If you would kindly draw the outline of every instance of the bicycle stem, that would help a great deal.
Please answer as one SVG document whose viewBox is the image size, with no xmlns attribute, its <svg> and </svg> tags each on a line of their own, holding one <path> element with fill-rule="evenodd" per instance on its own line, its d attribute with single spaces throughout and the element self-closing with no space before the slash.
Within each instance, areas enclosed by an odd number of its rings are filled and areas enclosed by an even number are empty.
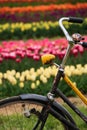
<svg viewBox="0 0 87 130">
<path fill-rule="evenodd" d="M 59 25 L 64 34 L 66 38 L 69 43 L 67 48 L 66 53 L 62 61 L 61 66 L 63 69 L 68 58 L 69 54 L 74 42 L 72 38 L 67 31 L 63 25 L 63 21 L 69 21 L 69 18 L 68 17 L 64 17 L 59 20 Z"/>
<path fill-rule="evenodd" d="M 56 76 L 55 77 L 53 84 L 52 91 L 51 89 L 51 94 L 48 95 L 54 94 L 56 90 L 60 80 L 63 75 L 65 64 L 69 56 L 70 52 L 70 51 L 72 47 L 75 43 L 75 41 L 73 41 L 72 37 L 71 37 L 66 29 L 63 24 L 63 21 L 72 22 L 82 23 L 82 19 L 72 18 L 66 17 L 62 17 L 64 18 L 60 18 L 59 21 L 59 25 L 65 36 L 68 42 L 69 43 L 67 48 L 66 51 L 66 52 L 61 63 L 58 67 L 59 67 L 59 69 Z"/>
<path fill-rule="evenodd" d="M 70 43 L 67 48 L 66 53 L 63 59 L 61 64 L 61 68 L 64 68 L 65 66 L 65 64 L 69 56 L 71 48 L 72 48 L 72 45 Z"/>
<path fill-rule="evenodd" d="M 55 92 L 59 83 L 60 80 L 63 75 L 65 64 L 69 56 L 70 51 L 73 44 L 71 44 L 75 42 L 72 40 L 72 38 L 67 31 L 63 25 L 64 24 L 61 22 L 66 21 L 70 20 L 66 17 L 63 17 L 65 18 L 61 18 L 59 21 L 59 24 L 67 39 L 69 43 L 67 48 L 66 53 L 64 57 L 60 66 L 59 65 L 59 69 L 56 76 L 55 77 L 53 84 L 53 86 L 51 91 L 52 92 L 48 94 L 49 96 L 48 97 L 53 97 L 53 94 L 55 94 Z M 49 98 L 52 99 L 54 98 Z M 51 95 L 52 93 L 52 96 Z"/>
</svg>

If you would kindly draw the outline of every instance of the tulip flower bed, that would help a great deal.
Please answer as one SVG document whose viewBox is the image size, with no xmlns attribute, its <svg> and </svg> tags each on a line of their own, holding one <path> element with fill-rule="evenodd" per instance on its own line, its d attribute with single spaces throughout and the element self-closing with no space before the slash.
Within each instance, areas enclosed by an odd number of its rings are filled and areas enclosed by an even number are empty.
<svg viewBox="0 0 87 130">
<path fill-rule="evenodd" d="M 66 4 L 60 4 L 60 6 L 56 4 L 48 5 L 47 6 L 43 5 L 39 6 L 36 6 L 32 7 L 34 6 L 22 7 L 12 7 L 14 8 L 8 7 L 1 7 L 0 9 L 0 13 L 4 13 L 2 12 L 7 13 L 13 13 L 11 14 L 18 13 L 25 13 L 29 11 L 31 12 L 29 13 L 34 12 L 43 12 L 47 11 L 45 12 L 50 11 L 64 9 L 66 11 L 68 9 L 82 9 L 87 8 L 87 3 L 76 3 L 75 5 L 68 3 Z"/>
<path fill-rule="evenodd" d="M 59 38 L 61 39 L 51 40 L 47 39 L 39 40 L 35 40 L 31 39 L 26 41 L 21 40 L 19 41 L 5 41 L 1 42 L 0 49 L 0 93 L 0 97 L 16 95 L 23 93 L 36 93 L 43 94 L 45 95 L 49 90 L 54 77 L 58 69 L 55 66 L 51 67 L 43 66 L 40 59 L 41 55 L 48 53 L 54 54 L 56 57 L 56 59 L 55 59 L 57 63 L 60 63 L 65 53 L 67 45 L 66 39 L 64 38 Z M 87 73 L 87 64 L 86 66 L 87 60 L 86 62 L 87 53 L 86 49 L 79 45 L 75 45 L 71 50 L 70 57 L 67 63 L 67 65 L 65 69 L 66 74 L 71 77 L 72 80 L 77 83 L 79 88 L 85 93 L 87 92 L 86 85 L 86 81 L 87 81 L 86 77 Z M 67 95 L 74 95 L 74 94 L 63 81 L 63 82 L 60 83 L 60 89 Z M 87 42 L 87 36 L 84 36 L 84 37 Z M 73 62 L 73 66 L 72 64 Z"/>
<path fill-rule="evenodd" d="M 21 22 L 21 21 L 25 23 L 29 22 L 33 22 L 46 21 L 50 21 L 48 20 L 54 21 L 58 20 L 61 16 L 64 17 L 64 16 L 68 17 L 70 16 L 75 17 L 79 17 L 77 16 L 85 18 L 86 16 L 87 18 L 87 10 L 86 12 L 87 8 L 87 7 L 85 8 L 76 9 L 74 10 L 75 9 L 70 9 L 66 10 L 66 11 L 62 9 L 58 10 L 49 11 L 45 12 L 47 11 L 43 12 L 38 11 L 40 12 L 31 12 L 31 13 L 27 11 L 26 13 L 20 13 L 22 14 L 14 13 L 10 13 L 12 14 L 6 13 L 0 13 L 0 19 L 1 19 L 0 23 L 5 23 L 6 21 L 11 22 L 15 22 L 13 23 L 17 22 Z"/>
<path fill-rule="evenodd" d="M 31 6 L 17 7 L 0 7 L 0 19 L 1 19 L 0 23 L 7 22 L 5 21 L 12 22 L 22 22 L 20 21 L 26 22 L 41 21 L 39 20 L 44 21 L 50 21 L 48 20 L 54 21 L 58 19 L 62 16 L 62 17 L 65 16 L 82 17 L 86 17 L 87 15 L 87 3 L 79 3 L 73 4 L 67 3 L 65 4 L 59 4 L 61 5 L 55 4 L 47 5 L 33 6 L 35 7 Z"/>
<path fill-rule="evenodd" d="M 35 69 L 35 68 L 28 69 L 24 71 L 20 72 L 19 72 L 15 70 L 8 70 L 4 73 L 0 72 L 0 98 L 5 96 L 5 97 L 9 96 L 16 95 L 23 93 L 33 93 L 44 94 L 44 95 L 48 92 L 51 87 L 53 79 L 58 69 L 54 66 L 50 66 L 52 67 L 45 67 L 47 68 L 41 67 L 36 70 Z M 76 85 L 77 83 L 78 88 L 85 93 L 87 93 L 87 76 L 87 65 L 86 63 L 83 67 L 81 64 L 77 64 L 76 66 L 70 65 L 72 66 L 66 66 L 65 68 L 65 72 L 72 80 Z M 69 88 L 65 82 L 61 80 L 63 82 L 60 82 L 60 86 L 59 86 L 62 91 L 68 96 L 70 96 L 74 95 L 73 91 Z"/>
<path fill-rule="evenodd" d="M 53 37 L 57 36 L 59 37 L 64 36 L 64 35 L 61 30 L 58 24 L 58 21 L 53 22 L 49 21 L 47 22 L 39 21 L 41 22 L 25 23 L 22 22 L 18 23 L 10 23 L 0 24 L 0 40 L 11 39 L 25 39 L 34 38 L 49 37 Z M 64 23 L 65 27 L 66 27 L 70 34 L 78 32 L 82 34 L 87 34 L 87 17 L 85 20 L 84 18 L 84 23 L 82 24 L 72 24 Z"/>
<path fill-rule="evenodd" d="M 24 66 L 24 70 L 27 66 L 28 68 L 30 67 L 34 67 L 33 65 L 35 60 L 38 65 L 37 66 L 36 65 L 35 63 L 35 67 L 36 66 L 35 68 L 39 66 L 40 65 L 40 60 L 41 56 L 47 53 L 54 54 L 59 60 L 60 62 L 63 57 L 64 57 L 66 50 L 68 44 L 66 39 L 65 38 L 61 38 L 59 39 L 52 40 L 48 39 L 36 40 L 31 39 L 26 41 L 21 40 L 17 41 L 2 41 L 0 47 L 0 71 L 5 71 L 5 68 L 6 68 L 10 65 L 11 68 L 15 66 L 15 64 L 19 63 L 20 65 L 24 63 L 25 64 Z M 75 45 L 71 50 L 70 54 L 72 58 L 73 57 L 77 57 L 79 55 L 81 56 L 83 53 L 87 52 L 86 49 L 85 49 L 80 45 Z M 85 40 L 86 42 L 87 40 L 87 36 L 84 36 Z M 6 64 L 6 67 L 4 67 L 3 68 L 4 64 Z M 31 61 L 30 63 L 28 62 Z M 33 63 L 33 64 L 29 64 L 32 63 Z M 8 66 L 7 64 L 8 62 Z"/>
</svg>

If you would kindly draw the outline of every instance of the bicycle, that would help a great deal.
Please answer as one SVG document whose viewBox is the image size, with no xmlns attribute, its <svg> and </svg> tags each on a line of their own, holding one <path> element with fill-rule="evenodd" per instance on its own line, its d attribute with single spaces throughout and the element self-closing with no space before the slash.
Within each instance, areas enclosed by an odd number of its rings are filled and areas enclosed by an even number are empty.
<svg viewBox="0 0 87 130">
<path fill-rule="evenodd" d="M 15 96 L 0 100 L 0 130 L 32 130 L 42 130 L 42 129 L 46 130 L 46 127 L 45 127 L 47 119 L 48 119 L 49 115 L 51 115 L 59 121 L 60 121 L 62 125 L 61 126 L 62 129 L 60 130 L 80 130 L 77 126 L 74 120 L 71 115 L 65 107 L 59 103 L 55 101 L 55 98 L 58 94 L 58 97 L 61 97 L 66 104 L 86 123 L 87 123 L 87 116 L 84 115 L 74 104 L 70 102 L 68 98 L 59 90 L 58 85 L 61 78 L 63 78 L 66 82 L 74 91 L 82 100 L 87 106 L 87 101 L 86 97 L 82 94 L 69 78 L 69 77 L 66 76 L 64 72 L 65 64 L 69 56 L 70 51 L 72 47 L 76 44 L 79 44 L 83 46 L 83 47 L 87 47 L 87 43 L 82 41 L 83 39 L 81 35 L 77 33 L 76 33 L 71 36 L 70 36 L 68 32 L 65 28 L 63 24 L 63 21 L 78 23 L 82 23 L 83 21 L 83 19 L 74 17 L 64 17 L 59 19 L 59 23 L 60 27 L 65 35 L 66 38 L 68 42 L 69 43 L 67 48 L 66 53 L 60 65 L 57 64 L 53 62 L 53 61 L 55 57 L 54 55 L 50 54 L 43 55 L 41 58 L 43 64 L 47 64 L 54 65 L 58 67 L 58 71 L 56 76 L 55 76 L 51 90 L 47 93 L 47 96 L 40 95 L 36 94 L 22 94 L 18 96 Z M 59 130 L 60 128 L 57 127 L 56 130 Z M 57 124 L 56 124 L 57 126 L 59 125 Z M 51 127 L 50 130 L 52 129 Z"/>
</svg>

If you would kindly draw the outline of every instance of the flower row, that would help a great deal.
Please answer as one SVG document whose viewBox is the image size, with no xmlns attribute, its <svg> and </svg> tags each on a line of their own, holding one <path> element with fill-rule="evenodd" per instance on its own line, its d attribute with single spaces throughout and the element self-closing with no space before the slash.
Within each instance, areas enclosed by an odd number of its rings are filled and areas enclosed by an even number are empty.
<svg viewBox="0 0 87 130">
<path fill-rule="evenodd" d="M 3 41 L 0 47 L 0 62 L 2 62 L 5 58 L 5 60 L 7 59 L 11 59 L 17 62 L 21 62 L 22 59 L 26 57 L 31 58 L 35 60 L 40 60 L 40 57 L 45 54 L 48 53 L 53 54 L 60 59 L 62 59 L 64 56 L 66 52 L 67 44 L 68 44 L 66 40 L 67 39 L 61 38 L 60 39 L 54 40 L 53 41 L 48 39 L 39 40 L 37 41 L 38 40 L 33 40 L 33 39 L 25 41 L 25 42 L 21 40 L 19 41 Z M 79 52 L 81 54 L 85 51 L 83 47 L 79 45 L 75 45 L 71 50 L 71 55 L 78 56 Z M 85 35 L 85 39 L 87 42 L 87 38 Z"/>
<path fill-rule="evenodd" d="M 24 32 L 23 31 L 31 30 L 35 32 L 39 29 L 39 30 L 44 29 L 48 30 L 52 27 L 57 27 L 58 26 L 58 22 L 57 21 L 55 22 L 50 22 L 52 21 L 46 22 L 41 21 L 39 22 L 25 23 L 22 22 L 18 23 L 10 23 L 12 24 L 8 23 L 0 24 L 0 32 L 2 32 L 6 30 L 8 30 L 12 32 L 12 34 L 15 30 L 20 29 L 20 31 Z"/>
<path fill-rule="evenodd" d="M 31 89 L 34 89 L 38 87 L 38 85 L 39 87 L 41 83 L 45 83 L 43 84 L 47 83 L 50 78 L 55 76 L 57 72 L 58 68 L 54 67 L 56 66 L 52 66 L 47 68 L 40 67 L 40 68 L 36 70 L 33 68 L 29 69 L 31 70 L 26 70 L 22 72 L 21 73 L 14 70 L 8 70 L 4 73 L 0 72 L 0 85 L 2 85 L 6 80 L 10 82 L 12 86 L 13 85 L 17 85 L 22 88 L 24 87 L 26 82 L 30 82 L 31 86 L 30 85 Z M 65 73 L 69 76 L 78 75 L 87 74 L 87 65 L 86 63 L 83 67 L 81 64 L 77 64 L 76 67 L 72 65 L 70 66 L 66 66 L 65 69 Z"/>
<path fill-rule="evenodd" d="M 62 9 L 63 10 L 67 10 L 65 11 L 70 10 L 77 10 L 82 9 L 83 11 L 84 8 L 87 9 L 87 3 L 78 3 L 74 5 L 69 3 L 65 4 L 63 4 L 57 5 L 58 4 L 44 5 L 36 6 L 32 7 L 34 6 L 20 7 L 12 7 L 14 8 L 8 7 L 0 7 L 0 14 L 7 13 L 12 13 L 10 14 L 19 13 L 34 12 L 44 12 L 48 11 L 61 10 Z"/>
<path fill-rule="evenodd" d="M 41 22 L 25 23 L 10 23 L 0 24 L 0 40 L 11 39 L 24 39 L 22 38 L 26 39 L 33 38 L 38 37 L 36 38 L 43 37 L 47 37 L 60 36 L 64 36 L 62 32 L 61 34 L 61 30 L 58 24 L 58 21 L 53 22 L 49 21 L 47 22 L 39 21 Z M 79 29 L 80 31 L 80 33 L 85 34 L 87 34 L 87 30 L 85 29 L 87 25 L 87 19 L 84 19 L 84 23 L 80 25 L 81 24 L 70 24 L 70 27 L 69 24 L 65 23 L 64 22 L 64 26 L 68 29 L 71 29 L 68 31 L 72 34 L 74 32 L 78 32 Z M 74 27 L 74 31 L 73 29 Z"/>
<path fill-rule="evenodd" d="M 1 5 L 2 4 L 9 3 L 17 3 L 15 2 L 20 3 L 75 3 L 79 1 L 73 0 L 0 0 Z M 86 0 L 81 0 L 78 2 L 86 2 Z"/>
<path fill-rule="evenodd" d="M 30 22 L 45 21 L 50 21 L 48 20 L 54 21 L 58 20 L 61 16 L 64 17 L 64 16 L 69 17 L 69 16 L 78 17 L 78 16 L 81 17 L 86 17 L 87 15 L 87 6 L 85 9 L 85 6 L 82 10 L 82 8 L 77 9 L 79 8 L 73 9 L 69 9 L 67 8 L 66 12 L 64 8 L 63 10 L 62 8 L 58 10 L 54 10 L 42 12 L 38 11 L 40 12 L 33 12 L 27 11 L 26 13 L 22 13 L 20 16 L 20 13 L 4 13 L 6 12 L 0 13 L 0 19 L 1 19 L 0 23 L 7 22 L 5 21 L 12 22 L 21 22 L 21 21 L 25 23 L 26 22 Z"/>
<path fill-rule="evenodd" d="M 10 3 L 9 2 L 15 3 L 13 2 L 22 2 L 20 3 L 25 2 L 40 2 L 40 0 L 0 0 L 0 3 L 6 3 L 4 2 L 8 3 L 6 2 Z M 42 0 L 42 2 L 57 2 L 57 0 Z"/>
</svg>

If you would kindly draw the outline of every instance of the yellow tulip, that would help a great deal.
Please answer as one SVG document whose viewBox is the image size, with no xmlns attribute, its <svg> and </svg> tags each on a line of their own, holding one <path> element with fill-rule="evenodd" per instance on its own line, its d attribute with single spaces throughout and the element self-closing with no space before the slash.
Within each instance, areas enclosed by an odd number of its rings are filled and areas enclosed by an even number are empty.
<svg viewBox="0 0 87 130">
<path fill-rule="evenodd" d="M 0 79 L 4 78 L 3 77 L 3 75 L 0 71 Z"/>
<path fill-rule="evenodd" d="M 38 30 L 36 29 L 38 28 L 34 27 L 32 29 L 34 32 Z"/>
<path fill-rule="evenodd" d="M 20 76 L 20 79 L 18 79 L 22 82 L 26 81 L 25 80 L 24 76 Z"/>
<path fill-rule="evenodd" d="M 43 83 L 47 83 L 47 78 L 44 77 L 42 80 Z"/>
<path fill-rule="evenodd" d="M 20 72 L 17 72 L 15 75 L 15 77 L 19 79 L 20 77 Z"/>
<path fill-rule="evenodd" d="M 38 80 L 36 80 L 36 86 L 39 86 L 40 85 L 40 81 Z"/>
<path fill-rule="evenodd" d="M 5 79 L 8 77 L 6 73 L 4 73 L 3 76 L 4 80 Z"/>
<path fill-rule="evenodd" d="M 31 83 L 31 88 L 34 89 L 36 88 L 36 84 L 35 83 Z"/>
<path fill-rule="evenodd" d="M 31 75 L 27 74 L 25 78 L 27 79 L 25 80 L 31 80 Z"/>
<path fill-rule="evenodd" d="M 2 83 L 2 79 L 0 79 L 0 86 Z"/>
<path fill-rule="evenodd" d="M 20 88 L 23 88 L 24 87 L 24 83 L 22 82 L 20 82 L 19 85 Z"/>
<path fill-rule="evenodd" d="M 31 80 L 34 81 L 36 80 L 36 74 L 34 72 L 32 76 L 31 74 Z"/>
</svg>

